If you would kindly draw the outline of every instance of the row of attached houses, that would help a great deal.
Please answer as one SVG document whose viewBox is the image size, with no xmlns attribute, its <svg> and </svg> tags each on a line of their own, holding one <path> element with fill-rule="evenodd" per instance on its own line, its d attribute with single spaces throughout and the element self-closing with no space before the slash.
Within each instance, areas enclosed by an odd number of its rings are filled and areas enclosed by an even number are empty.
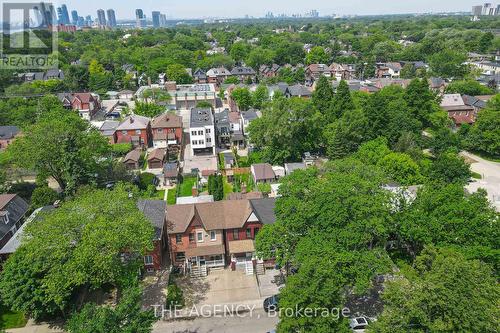
<svg viewBox="0 0 500 333">
<path fill-rule="evenodd" d="M 457 127 L 466 124 L 473 124 L 477 117 L 479 111 L 486 107 L 487 101 L 492 97 L 491 95 L 485 96 L 474 96 L 455 94 L 444 94 L 440 103 L 441 108 L 447 112 L 449 117 Z"/>
<path fill-rule="evenodd" d="M 193 77 L 197 83 L 210 83 L 219 85 L 223 83 L 224 81 L 230 77 L 236 77 L 241 81 L 245 81 L 249 79 L 253 81 L 256 79 L 256 73 L 254 69 L 250 67 L 242 66 L 235 66 L 231 71 L 223 67 L 212 68 L 205 72 L 204 70 L 200 69 L 196 69 L 193 74 Z"/>
<path fill-rule="evenodd" d="M 170 255 L 172 264 L 182 267 L 187 271 L 191 271 L 203 268 L 223 267 L 230 264 L 234 270 L 256 261 L 254 238 L 264 225 L 274 223 L 275 219 L 274 211 L 275 199 L 269 198 L 260 199 L 229 200 L 213 202 L 167 206 L 166 222 Z"/>
</svg>

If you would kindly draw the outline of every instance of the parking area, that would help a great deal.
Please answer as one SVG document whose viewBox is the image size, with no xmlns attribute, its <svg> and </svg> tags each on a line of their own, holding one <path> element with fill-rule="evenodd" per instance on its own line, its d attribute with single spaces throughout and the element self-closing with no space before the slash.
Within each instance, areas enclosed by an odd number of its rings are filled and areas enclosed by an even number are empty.
<svg viewBox="0 0 500 333">
<path fill-rule="evenodd" d="M 279 293 L 279 289 L 284 286 L 284 280 L 279 270 L 273 269 L 266 269 L 265 274 L 257 276 L 259 288 L 259 292 L 261 297 L 267 297 L 275 295 Z"/>
<path fill-rule="evenodd" d="M 188 174 L 192 169 L 205 170 L 218 170 L 217 161 L 217 157 L 212 155 L 192 156 L 191 151 L 190 144 L 187 144 L 184 149 L 184 153 L 183 172 Z"/>
<path fill-rule="evenodd" d="M 198 305 L 232 304 L 236 304 L 252 302 L 259 303 L 261 297 L 259 294 L 259 289 L 255 275 L 245 275 L 245 273 L 240 271 L 232 271 L 229 269 L 211 271 L 206 277 L 200 278 L 192 278 L 188 276 L 177 279 L 177 283 L 183 291 L 187 306 Z"/>
</svg>

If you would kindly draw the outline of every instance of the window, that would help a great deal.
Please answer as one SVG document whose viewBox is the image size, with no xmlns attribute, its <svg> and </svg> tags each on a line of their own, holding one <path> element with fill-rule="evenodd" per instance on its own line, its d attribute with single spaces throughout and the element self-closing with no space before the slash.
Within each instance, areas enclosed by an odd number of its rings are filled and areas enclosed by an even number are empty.
<svg viewBox="0 0 500 333">
<path fill-rule="evenodd" d="M 251 230 L 252 229 L 248 228 L 246 230 L 246 238 L 249 239 L 251 238 Z"/>
<path fill-rule="evenodd" d="M 215 241 L 216 239 L 216 232 L 214 231 L 210 231 L 210 237 L 211 241 Z"/>
<path fill-rule="evenodd" d="M 192 143 L 193 145 L 197 145 L 198 143 L 198 141 L 197 140 L 193 140 Z"/>
<path fill-rule="evenodd" d="M 238 240 L 239 238 L 239 230 L 237 229 L 233 229 L 233 238 L 234 240 Z"/>
<path fill-rule="evenodd" d="M 206 129 L 206 133 L 208 134 L 211 133 L 211 129 Z"/>
<path fill-rule="evenodd" d="M 211 138 L 207 138 L 206 141 L 208 143 L 212 142 L 211 141 Z"/>
<path fill-rule="evenodd" d="M 259 228 L 254 228 L 254 238 L 256 236 L 259 231 Z"/>
<path fill-rule="evenodd" d="M 203 135 L 203 131 L 201 130 L 199 130 L 198 133 L 198 135 Z"/>
<path fill-rule="evenodd" d="M 122 130 L 124 131 L 121 131 L 122 135 L 127 135 L 127 131 L 126 130 Z"/>
<path fill-rule="evenodd" d="M 141 134 L 141 130 L 137 130 L 135 131 L 137 135 L 140 135 Z"/>
<path fill-rule="evenodd" d="M 191 135 L 196 135 L 196 131 L 191 131 Z"/>
<path fill-rule="evenodd" d="M 175 260 L 177 261 L 181 261 L 185 260 L 185 252 L 176 252 L 175 255 Z"/>
<path fill-rule="evenodd" d="M 176 244 L 178 244 L 182 243 L 182 235 L 180 234 L 176 234 Z"/>
<path fill-rule="evenodd" d="M 203 145 L 204 143 L 203 139 L 202 141 L 201 139 L 199 142 L 200 145 Z"/>
<path fill-rule="evenodd" d="M 199 242 L 203 242 L 203 232 L 198 232 L 197 235 L 197 241 Z"/>
<path fill-rule="evenodd" d="M 190 233 L 189 236 L 189 241 L 190 243 L 194 243 L 195 241 L 195 235 L 194 233 Z"/>
<path fill-rule="evenodd" d="M 157 131 L 159 133 L 163 133 L 163 128 L 158 128 Z"/>
<path fill-rule="evenodd" d="M 153 256 L 151 255 L 148 255 L 144 256 L 144 261 L 145 265 L 152 265 L 153 263 Z"/>
</svg>

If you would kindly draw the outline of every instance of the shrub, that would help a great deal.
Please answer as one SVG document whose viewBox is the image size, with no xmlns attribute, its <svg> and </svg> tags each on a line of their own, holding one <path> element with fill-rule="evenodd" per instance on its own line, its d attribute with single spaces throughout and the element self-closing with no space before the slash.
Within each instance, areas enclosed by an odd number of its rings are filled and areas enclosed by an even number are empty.
<svg viewBox="0 0 500 333">
<path fill-rule="evenodd" d="M 185 304 L 182 289 L 177 286 L 177 285 L 173 283 L 168 286 L 167 291 L 166 305 L 168 308 L 177 306 L 182 308 Z"/>
<path fill-rule="evenodd" d="M 132 146 L 131 143 L 122 143 L 118 144 L 115 144 L 111 145 L 111 150 L 113 154 L 113 155 L 120 156 L 125 156 L 128 152 L 132 150 Z"/>
</svg>

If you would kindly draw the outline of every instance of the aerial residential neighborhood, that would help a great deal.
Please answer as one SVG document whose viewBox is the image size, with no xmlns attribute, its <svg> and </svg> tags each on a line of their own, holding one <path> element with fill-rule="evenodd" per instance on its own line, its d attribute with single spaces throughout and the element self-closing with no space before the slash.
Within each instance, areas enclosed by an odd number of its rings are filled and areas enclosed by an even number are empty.
<svg viewBox="0 0 500 333">
<path fill-rule="evenodd" d="M 500 4 L 459 1 L 425 4 L 411 0 L 396 6 L 387 0 L 340 4 L 321 1 L 240 4 L 223 0 L 202 3 L 150 4 L 131 0 L 98 5 L 72 0 L 62 3 L 1 4 L 5 13 L 24 10 L 30 18 L 20 22 L 6 13 L 2 21 L 2 50 L 0 90 L 0 333 L 140 333 L 237 332 L 242 333 L 413 332 L 498 332 L 500 325 Z"/>
</svg>

